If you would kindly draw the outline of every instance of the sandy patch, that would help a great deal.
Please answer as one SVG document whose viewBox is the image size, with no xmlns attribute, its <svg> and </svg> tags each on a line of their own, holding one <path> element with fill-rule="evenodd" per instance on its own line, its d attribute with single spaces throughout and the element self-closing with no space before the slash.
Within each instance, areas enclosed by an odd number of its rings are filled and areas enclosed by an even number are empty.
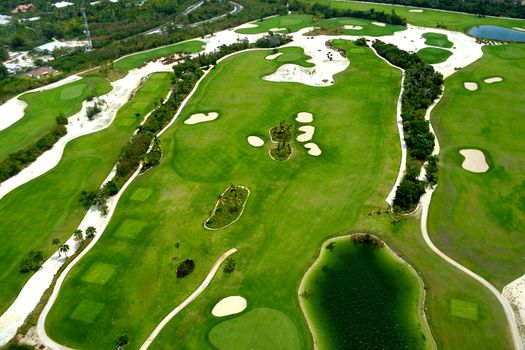
<svg viewBox="0 0 525 350">
<path fill-rule="evenodd" d="M 482 151 L 475 149 L 465 149 L 460 151 L 460 154 L 466 157 L 462 164 L 462 167 L 467 170 L 476 173 L 482 173 L 486 172 L 489 168 L 484 155 Z"/>
<path fill-rule="evenodd" d="M 421 13 L 424 11 L 421 9 L 412 9 L 410 10 L 409 11 L 409 12 L 416 13 Z"/>
<path fill-rule="evenodd" d="M 284 53 L 280 52 L 277 52 L 279 53 L 272 54 L 265 57 L 268 60 L 273 60 L 278 57 L 282 55 Z"/>
<path fill-rule="evenodd" d="M 216 112 L 211 112 L 206 114 L 202 113 L 193 114 L 191 117 L 184 121 L 185 124 L 187 124 L 191 125 L 203 122 L 211 121 L 215 120 L 218 116 L 219 114 Z"/>
<path fill-rule="evenodd" d="M 464 82 L 464 86 L 467 90 L 472 91 L 476 91 L 478 88 L 478 84 L 474 82 Z"/>
<path fill-rule="evenodd" d="M 216 317 L 222 317 L 231 315 L 239 313 L 246 309 L 247 305 L 246 299 L 240 296 L 232 296 L 221 299 L 213 308 L 212 311 L 212 315 Z"/>
<path fill-rule="evenodd" d="M 516 319 L 518 326 L 518 328 L 525 329 L 525 275 L 521 276 L 521 277 L 510 283 L 503 288 L 502 294 L 509 303 L 514 311 Z M 521 332 L 521 336 L 522 341 L 525 345 L 525 333 Z"/>
<path fill-rule="evenodd" d="M 312 155 L 313 156 L 319 156 L 321 153 L 321 151 L 318 145 L 314 143 L 307 143 L 303 146 L 308 149 L 308 154 Z"/>
<path fill-rule="evenodd" d="M 313 120 L 313 116 L 311 113 L 307 112 L 300 112 L 297 114 L 296 121 L 297 121 L 301 123 L 311 123 Z"/>
<path fill-rule="evenodd" d="M 287 28 L 272 28 L 268 30 L 270 31 L 268 32 L 274 32 L 283 31 L 287 31 Z"/>
<path fill-rule="evenodd" d="M 520 31 L 525 32 L 525 28 L 517 27 L 513 27 L 513 29 Z"/>
<path fill-rule="evenodd" d="M 261 147 L 263 144 L 264 146 L 264 140 L 261 138 L 257 136 L 248 136 L 247 140 L 250 145 L 254 147 Z"/>
<path fill-rule="evenodd" d="M 246 23 L 241 25 L 237 27 L 235 28 L 237 29 L 241 29 L 254 28 L 258 27 L 258 25 L 254 23 Z"/>
<path fill-rule="evenodd" d="M 363 29 L 363 27 L 358 25 L 344 25 L 343 28 L 349 30 L 359 30 Z"/>
<path fill-rule="evenodd" d="M 377 26 L 384 27 L 386 26 L 386 24 L 382 22 L 374 22 L 376 21 L 372 22 L 372 24 Z"/>
<path fill-rule="evenodd" d="M 501 82 L 503 79 L 500 77 L 491 77 L 493 78 L 488 78 L 484 80 L 484 82 L 489 84 L 494 83 Z"/>
<path fill-rule="evenodd" d="M 298 130 L 304 133 L 300 135 L 295 139 L 300 142 L 305 142 L 309 141 L 313 138 L 314 130 L 315 132 L 315 127 L 313 126 L 302 126 L 298 128 Z"/>
</svg>

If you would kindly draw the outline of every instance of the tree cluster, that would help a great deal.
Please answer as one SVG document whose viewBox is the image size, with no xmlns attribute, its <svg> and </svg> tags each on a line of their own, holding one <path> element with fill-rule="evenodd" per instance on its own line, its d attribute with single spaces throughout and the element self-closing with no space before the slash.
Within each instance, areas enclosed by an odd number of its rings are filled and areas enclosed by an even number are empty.
<svg viewBox="0 0 525 350">
<path fill-rule="evenodd" d="M 67 128 L 61 124 L 59 125 L 55 125 L 48 133 L 43 136 L 35 143 L 19 151 L 9 154 L 8 158 L 0 162 L 0 183 L 17 174 L 28 165 L 37 159 L 42 154 L 53 147 L 56 142 L 67 133 Z"/>
<path fill-rule="evenodd" d="M 351 240 L 356 244 L 371 245 L 377 248 L 381 248 L 384 247 L 384 243 L 382 240 L 375 236 L 371 235 L 367 233 L 366 234 L 362 233 L 357 233 L 352 235 L 351 236 Z"/>
<path fill-rule="evenodd" d="M 35 272 L 39 270 L 42 266 L 44 262 L 44 258 L 43 253 L 42 251 L 30 251 L 28 255 L 21 261 L 20 266 L 20 272 L 24 273 L 31 272 Z"/>
<path fill-rule="evenodd" d="M 195 266 L 194 261 L 190 259 L 187 259 L 178 265 L 176 274 L 177 278 L 182 278 L 190 274 L 194 271 Z"/>
<path fill-rule="evenodd" d="M 403 179 L 397 189 L 393 205 L 396 211 L 409 211 L 417 205 L 421 196 L 425 192 L 426 182 L 418 179 L 422 164 L 428 161 L 427 170 L 427 182 L 433 186 L 437 181 L 437 164 L 438 158 L 431 156 L 436 141 L 430 130 L 430 124 L 425 118 L 426 111 L 434 101 L 441 93 L 444 81 L 442 75 L 435 71 L 433 67 L 425 63 L 415 54 L 411 54 L 398 48 L 397 46 L 376 40 L 372 45 L 376 52 L 391 63 L 405 70 L 405 75 L 401 107 L 401 116 L 403 120 L 403 130 L 408 152 L 407 170 Z"/>
</svg>

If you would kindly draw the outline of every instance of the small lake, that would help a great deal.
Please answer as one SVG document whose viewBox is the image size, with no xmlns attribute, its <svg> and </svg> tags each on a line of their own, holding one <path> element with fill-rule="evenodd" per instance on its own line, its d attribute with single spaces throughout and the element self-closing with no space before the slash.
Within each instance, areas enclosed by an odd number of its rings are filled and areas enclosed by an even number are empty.
<svg viewBox="0 0 525 350">
<path fill-rule="evenodd" d="M 419 308 L 419 284 L 413 272 L 402 262 L 398 259 L 388 247 L 378 248 L 370 244 L 357 244 L 346 238 L 334 242 L 329 248 L 323 247 L 320 258 L 316 261 L 305 277 L 303 291 L 307 291 L 307 296 L 300 296 L 318 340 L 319 349 L 425 349 L 428 345 L 422 332 Z"/>
<path fill-rule="evenodd" d="M 517 30 L 496 26 L 490 25 L 479 25 L 471 28 L 468 32 L 468 34 L 477 38 L 482 38 L 498 40 L 506 40 L 520 42 L 525 42 L 525 33 Z"/>
</svg>

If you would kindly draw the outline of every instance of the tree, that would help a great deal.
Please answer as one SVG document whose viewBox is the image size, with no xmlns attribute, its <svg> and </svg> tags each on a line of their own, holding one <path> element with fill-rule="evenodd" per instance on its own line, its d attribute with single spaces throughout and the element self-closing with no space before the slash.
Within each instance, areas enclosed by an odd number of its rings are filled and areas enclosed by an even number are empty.
<svg viewBox="0 0 525 350">
<path fill-rule="evenodd" d="M 234 258 L 232 257 L 228 257 L 225 262 L 225 264 L 223 270 L 224 273 L 231 273 L 235 270 L 236 266 L 236 262 Z"/>
<path fill-rule="evenodd" d="M 61 253 L 65 253 L 64 254 L 67 258 L 67 252 L 68 252 L 70 248 L 68 244 L 63 244 L 59 247 L 58 252 L 59 250 L 59 257 Z"/>
<path fill-rule="evenodd" d="M 25 273 L 32 271 L 38 271 L 41 267 L 44 262 L 44 258 L 43 253 L 42 251 L 31 251 L 26 258 L 23 259 L 20 264 L 20 272 Z"/>
<path fill-rule="evenodd" d="M 176 274 L 177 278 L 182 278 L 188 275 L 193 272 L 195 266 L 194 261 L 190 259 L 185 259 L 177 268 L 177 272 Z"/>
<path fill-rule="evenodd" d="M 91 238 L 95 236 L 96 232 L 96 228 L 92 226 L 90 226 L 86 229 L 85 233 L 86 231 L 86 236 L 87 238 Z"/>
<path fill-rule="evenodd" d="M 117 349 L 121 349 L 129 343 L 129 336 L 125 334 L 124 335 L 120 335 L 116 340 Z"/>
<path fill-rule="evenodd" d="M 83 239 L 83 233 L 81 229 L 76 229 L 73 234 L 75 239 L 75 240 L 80 241 L 84 240 Z"/>
<path fill-rule="evenodd" d="M 55 238 L 52 240 L 52 245 L 58 245 L 56 246 L 60 245 L 61 241 L 59 240 L 61 239 Z"/>
</svg>

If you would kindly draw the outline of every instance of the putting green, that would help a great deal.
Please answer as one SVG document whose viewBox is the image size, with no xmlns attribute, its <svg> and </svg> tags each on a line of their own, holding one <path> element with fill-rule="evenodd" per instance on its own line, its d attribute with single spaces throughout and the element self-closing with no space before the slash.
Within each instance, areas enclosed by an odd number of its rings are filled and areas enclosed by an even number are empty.
<svg viewBox="0 0 525 350">
<path fill-rule="evenodd" d="M 32 250 L 41 250 L 46 258 L 57 249 L 50 243 L 55 237 L 63 241 L 70 237 L 81 221 L 86 212 L 78 200 L 81 189 L 96 189 L 104 180 L 113 167 L 122 147 L 126 144 L 139 122 L 134 113 L 144 115 L 150 111 L 161 96 L 165 96 L 170 88 L 171 76 L 167 72 L 151 75 L 134 97 L 118 111 L 115 122 L 102 131 L 75 139 L 68 144 L 58 165 L 47 173 L 13 191 L 0 200 L 0 216 L 2 220 L 0 227 L 0 290 L 0 313 L 4 312 L 31 275 L 19 273 L 19 262 Z M 128 126 L 119 125 L 118 121 L 123 118 L 130 118 L 136 122 Z M 38 105 L 40 109 L 45 110 L 44 106 Z M 109 260 L 98 260 L 104 263 Z"/>
<path fill-rule="evenodd" d="M 267 308 L 258 308 L 240 316 L 220 323 L 211 330 L 209 334 L 209 338 L 213 346 L 221 350 L 235 349 L 244 350 L 253 349 L 270 350 L 277 349 L 288 350 L 301 349 L 296 327 L 293 323 L 286 315 L 279 311 Z"/>
<path fill-rule="evenodd" d="M 147 222 L 139 220 L 129 219 L 125 219 L 119 227 L 115 233 L 115 237 L 131 239 L 135 239 L 142 231 L 147 225 Z"/>
<path fill-rule="evenodd" d="M 417 55 L 427 63 L 430 64 L 435 64 L 443 62 L 447 60 L 452 54 L 452 52 L 448 50 L 437 48 L 424 48 L 418 51 L 417 50 Z"/>
<path fill-rule="evenodd" d="M 42 136 L 48 132 L 56 123 L 56 118 L 61 112 L 64 116 L 68 117 L 80 111 L 82 105 L 82 101 L 91 95 L 96 96 L 108 93 L 112 88 L 107 80 L 98 76 L 86 76 L 80 80 L 49 90 L 42 92 L 33 92 L 22 95 L 19 99 L 27 103 L 24 117 L 8 128 L 0 131 L 0 160 L 6 159 L 9 154 L 24 148 L 35 142 Z"/>
<path fill-rule="evenodd" d="M 111 277 L 116 269 L 115 265 L 98 262 L 95 262 L 84 275 L 82 278 L 83 281 L 92 283 L 105 284 Z"/>
<path fill-rule="evenodd" d="M 142 202 L 149 198 L 152 192 L 152 189 L 148 188 L 139 188 L 135 190 L 131 197 L 131 200 L 140 201 Z"/>
<path fill-rule="evenodd" d="M 458 317 L 475 321 L 479 320 L 478 319 L 478 304 L 458 299 L 452 299 L 450 302 L 450 312 L 452 316 Z"/>
<path fill-rule="evenodd" d="M 84 323 L 91 324 L 95 321 L 98 315 L 103 309 L 105 304 L 104 303 L 87 299 L 83 299 L 78 305 L 73 312 L 70 317 L 71 319 L 84 322 Z"/>
<path fill-rule="evenodd" d="M 255 34 L 267 32 L 273 28 L 287 28 L 291 32 L 295 32 L 301 29 L 312 25 L 312 16 L 303 14 L 291 14 L 289 15 L 272 17 L 265 19 L 261 21 L 253 22 L 258 26 L 251 28 L 245 28 L 236 30 L 236 33 L 245 34 Z"/>
<path fill-rule="evenodd" d="M 315 65 L 306 61 L 312 58 L 304 54 L 304 50 L 302 48 L 294 47 L 285 47 L 278 50 L 283 54 L 274 59 L 277 63 L 286 64 L 295 64 L 300 65 L 306 67 L 312 67 Z"/>
<path fill-rule="evenodd" d="M 425 44 L 431 46 L 436 46 L 446 48 L 451 48 L 453 47 L 453 43 L 449 40 L 447 35 L 438 33 L 428 32 L 422 35 L 422 36 L 425 40 Z"/>
</svg>

